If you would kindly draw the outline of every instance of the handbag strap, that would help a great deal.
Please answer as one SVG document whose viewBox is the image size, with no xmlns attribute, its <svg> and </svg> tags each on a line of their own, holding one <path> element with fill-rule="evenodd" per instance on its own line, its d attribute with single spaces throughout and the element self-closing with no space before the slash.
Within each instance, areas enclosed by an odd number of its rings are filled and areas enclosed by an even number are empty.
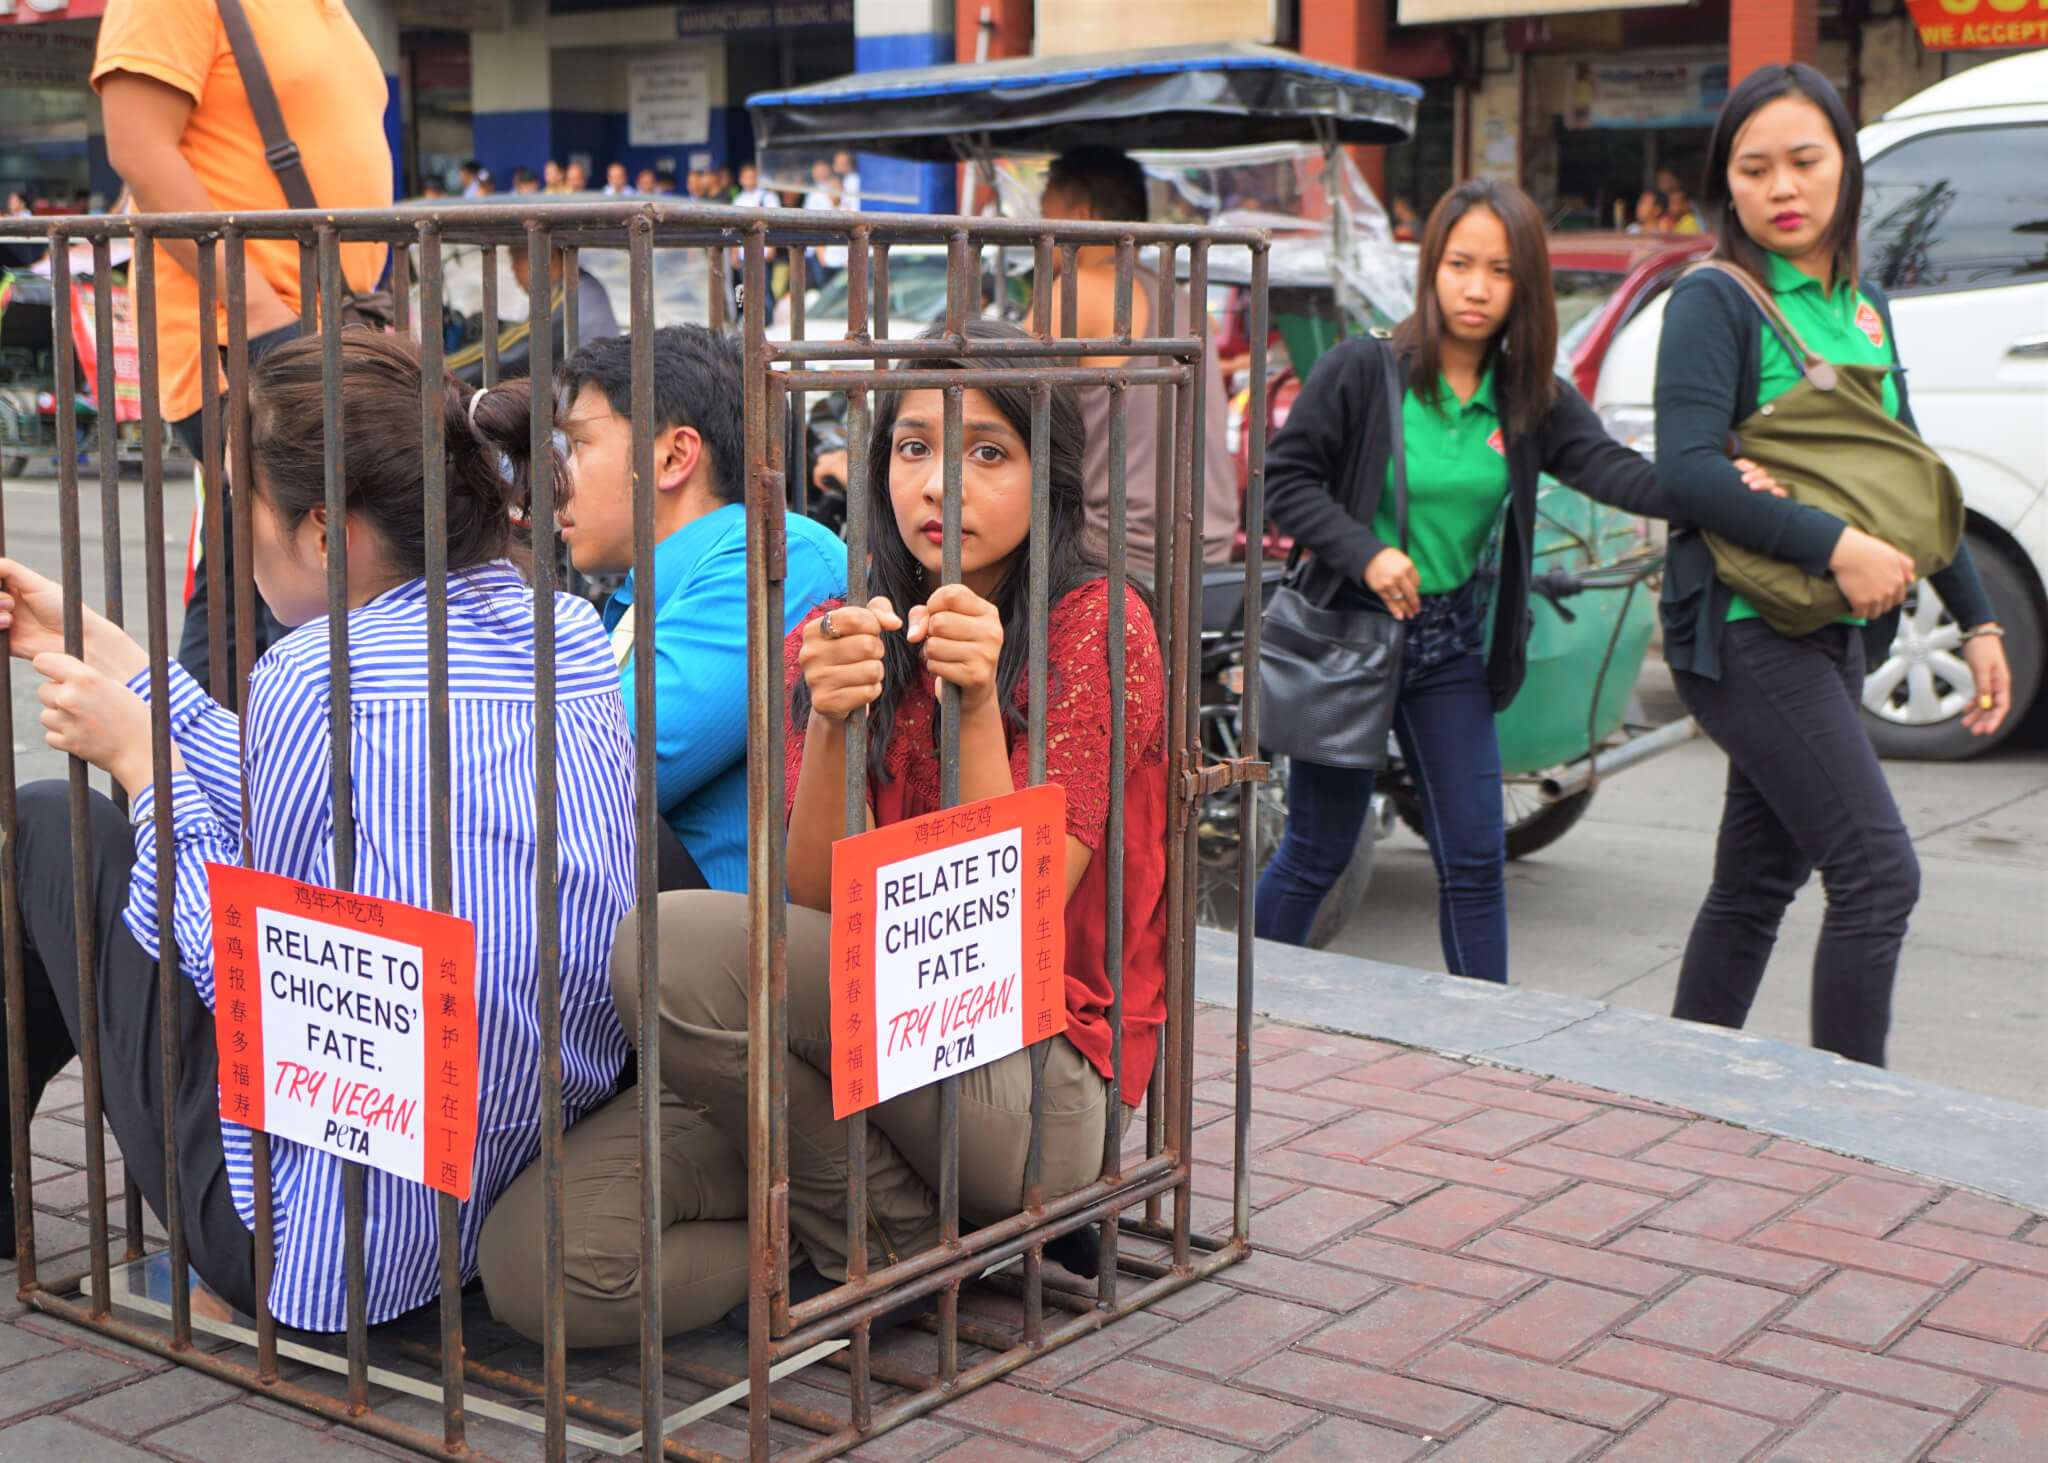
<svg viewBox="0 0 2048 1463">
<path fill-rule="evenodd" d="M 1685 273 L 1709 270 L 1726 275 L 1739 285 L 1789 354 L 1799 363 L 1808 381 L 1818 390 L 1833 391 L 1838 383 L 1838 375 L 1833 365 L 1811 349 L 1783 314 L 1774 297 L 1749 271 L 1728 260 L 1706 259 L 1688 268 Z"/>
<path fill-rule="evenodd" d="M 1391 340 L 1382 341 L 1385 363 L 1383 375 L 1390 442 L 1390 461 L 1397 530 L 1398 548 L 1406 555 L 1409 545 L 1409 497 L 1405 449 L 1405 434 L 1403 418 L 1403 395 L 1399 357 Z"/>
<path fill-rule="evenodd" d="M 266 161 L 277 178 L 291 209 L 316 210 L 318 205 L 297 146 L 289 134 L 242 0 L 215 0 L 243 82 L 245 93 L 264 145 Z"/>
</svg>

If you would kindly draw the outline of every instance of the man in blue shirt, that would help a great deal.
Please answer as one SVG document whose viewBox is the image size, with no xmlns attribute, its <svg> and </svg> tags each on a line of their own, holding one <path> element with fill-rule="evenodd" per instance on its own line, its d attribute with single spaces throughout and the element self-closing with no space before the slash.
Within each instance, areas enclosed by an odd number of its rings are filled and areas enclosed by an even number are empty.
<svg viewBox="0 0 2048 1463">
<path fill-rule="evenodd" d="M 631 573 L 603 611 L 621 667 L 629 728 L 634 722 L 633 623 L 639 613 L 654 613 L 657 795 L 661 814 L 712 888 L 743 893 L 747 879 L 747 597 L 743 454 L 743 358 L 737 337 L 693 325 L 657 330 L 654 342 L 655 583 L 645 594 Z M 631 341 L 620 337 L 594 342 L 570 357 L 561 371 L 562 427 L 570 453 L 569 493 L 559 515 L 561 537 L 577 570 L 590 575 L 625 572 L 633 568 Z M 785 632 L 795 628 L 814 605 L 845 590 L 846 547 L 823 526 L 793 513 L 786 520 Z"/>
<path fill-rule="evenodd" d="M 736 337 L 696 326 L 662 328 L 654 336 L 655 583 L 644 590 L 632 573 L 602 614 L 621 668 L 629 727 L 634 725 L 634 624 L 640 613 L 654 614 L 657 796 L 663 817 L 712 889 L 747 889 L 747 609 L 742 352 Z M 638 1338 L 640 1246 L 638 1092 L 630 1085 L 568 1131 L 562 1162 L 566 1253 L 564 1331 L 571 1346 L 623 1346 Z M 688 1222 L 692 1242 L 663 1244 L 663 1316 L 671 1333 L 694 1329 L 719 1318 L 745 1288 L 748 1250 L 745 1156 L 666 1088 L 661 1095 L 664 1229 Z M 561 369 L 559 426 L 567 438 L 571 467 L 557 523 L 574 566 L 591 575 L 633 570 L 631 341 L 617 337 L 593 342 L 570 357 Z M 538 1340 L 545 1318 L 533 1272 L 543 1239 L 544 1186 L 541 1165 L 533 1164 L 510 1185 L 488 1217 L 478 1247 L 479 1272 L 498 1319 Z M 793 513 L 786 518 L 785 635 L 818 603 L 844 593 L 846 547 L 824 527 Z"/>
</svg>

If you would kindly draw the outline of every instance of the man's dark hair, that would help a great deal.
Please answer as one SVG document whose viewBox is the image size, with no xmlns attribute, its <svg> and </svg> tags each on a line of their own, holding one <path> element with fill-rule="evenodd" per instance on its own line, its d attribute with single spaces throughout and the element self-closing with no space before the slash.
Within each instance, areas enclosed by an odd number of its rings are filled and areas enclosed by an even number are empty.
<svg viewBox="0 0 2048 1463">
<path fill-rule="evenodd" d="M 537 183 L 539 180 L 538 175 L 530 168 L 521 165 L 513 171 L 512 181 L 515 186 Z"/>
<path fill-rule="evenodd" d="M 469 158 L 460 165 L 460 170 L 480 174 L 485 170 L 480 159 L 474 158 Z"/>
<path fill-rule="evenodd" d="M 697 431 L 709 455 L 708 481 L 719 499 L 740 502 L 744 495 L 743 395 L 744 359 L 737 335 L 693 324 L 660 328 L 653 335 L 654 431 L 688 427 Z M 632 414 L 632 341 L 625 335 L 593 341 L 568 358 L 559 373 L 562 400 L 567 404 L 587 385 L 596 385 L 617 414 L 629 420 Z"/>
<path fill-rule="evenodd" d="M 1096 221 L 1146 222 L 1149 218 L 1148 184 L 1143 169 L 1123 151 L 1104 146 L 1086 145 L 1068 149 L 1050 164 L 1044 190 L 1087 202 Z"/>
</svg>

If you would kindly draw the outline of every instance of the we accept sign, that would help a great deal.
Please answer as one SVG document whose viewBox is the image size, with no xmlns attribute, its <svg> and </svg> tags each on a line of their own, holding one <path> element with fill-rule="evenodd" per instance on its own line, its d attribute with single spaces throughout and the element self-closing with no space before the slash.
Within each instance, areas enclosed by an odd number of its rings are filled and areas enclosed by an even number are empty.
<svg viewBox="0 0 2048 1463">
<path fill-rule="evenodd" d="M 474 927 L 467 921 L 387 900 L 349 894 L 232 866 L 208 865 L 215 943 L 215 1004 L 222 1118 L 375 1167 L 467 1199 L 471 1188 L 478 1074 Z"/>
<path fill-rule="evenodd" d="M 1065 793 L 1057 786 L 1043 786 L 905 821 L 837 842 L 833 848 L 831 987 L 835 1116 L 840 1118 L 938 1080 L 991 1062 L 1066 1029 L 1064 965 Z"/>
</svg>

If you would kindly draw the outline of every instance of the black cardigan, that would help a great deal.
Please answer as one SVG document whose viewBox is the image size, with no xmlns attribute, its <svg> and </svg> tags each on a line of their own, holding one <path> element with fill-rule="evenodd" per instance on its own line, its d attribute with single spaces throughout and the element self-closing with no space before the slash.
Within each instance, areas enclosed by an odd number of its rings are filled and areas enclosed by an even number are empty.
<svg viewBox="0 0 2048 1463">
<path fill-rule="evenodd" d="M 1726 453 L 1729 434 L 1758 409 L 1762 320 L 1756 308 L 1737 282 L 1718 271 L 1703 270 L 1682 279 L 1672 291 L 1663 322 L 1654 393 L 1658 483 L 1672 506 L 1672 529 L 1661 609 L 1665 632 L 1665 658 L 1672 668 L 1718 680 L 1719 646 L 1733 592 L 1715 575 L 1711 552 L 1698 530 L 1704 528 L 1822 578 L 1845 522 L 1826 511 L 1746 489 Z M 1992 619 L 1992 609 L 1965 544 L 1954 563 L 1930 579 L 1959 623 L 1970 627 Z M 1897 626 L 1896 611 L 1869 625 L 1865 653 L 1875 658 L 1887 653 Z M 1863 282 L 1862 286 L 1894 338 L 1888 300 L 1876 286 Z M 1917 432 L 1902 369 L 1897 378 L 1900 421 Z"/>
<path fill-rule="evenodd" d="M 1319 359 L 1267 452 L 1267 507 L 1270 518 L 1312 557 L 1303 566 L 1303 590 L 1315 599 L 1329 590 L 1333 576 L 1342 584 L 1340 603 L 1367 599 L 1362 570 L 1386 545 L 1370 527 L 1388 479 L 1391 442 L 1383 378 L 1385 355 L 1380 340 L 1358 336 L 1334 346 Z M 1512 701 L 1524 678 L 1530 621 L 1528 603 L 1539 476 L 1547 472 L 1588 496 L 1642 516 L 1668 517 L 1651 462 L 1608 436 L 1591 409 L 1570 384 L 1558 379 L 1549 413 L 1538 432 L 1507 438 L 1509 501 L 1487 681 L 1497 710 Z M 1404 355 L 1399 366 L 1405 376 L 1412 362 Z"/>
</svg>

